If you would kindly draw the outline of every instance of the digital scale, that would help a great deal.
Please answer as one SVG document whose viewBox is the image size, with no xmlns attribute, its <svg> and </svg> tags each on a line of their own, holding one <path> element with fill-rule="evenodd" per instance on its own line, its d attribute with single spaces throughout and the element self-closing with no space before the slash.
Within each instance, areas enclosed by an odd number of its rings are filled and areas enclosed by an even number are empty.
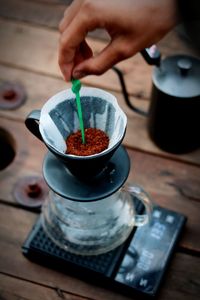
<svg viewBox="0 0 200 300">
<path fill-rule="evenodd" d="M 127 117 L 119 106 L 114 96 L 100 89 L 82 88 L 82 106 L 85 116 L 85 128 L 98 128 L 106 132 L 109 137 L 109 145 L 107 149 L 94 155 L 85 156 L 68 155 L 63 147 L 66 137 L 77 129 L 77 113 L 73 93 L 69 90 L 62 91 L 46 102 L 41 111 L 36 110 L 31 112 L 26 119 L 25 123 L 30 132 L 43 141 L 49 151 L 43 161 L 43 176 L 50 189 L 50 193 L 44 204 L 42 213 L 33 227 L 22 248 L 23 254 L 28 258 L 40 264 L 56 269 L 94 284 L 112 288 L 129 295 L 134 294 L 145 296 L 155 296 L 157 292 L 171 256 L 174 250 L 186 219 L 182 214 L 155 205 L 151 212 L 151 200 L 147 193 L 139 186 L 130 185 L 131 190 L 122 191 L 130 170 L 130 161 L 127 150 L 121 145 L 127 126 Z M 130 228 L 131 224 L 133 229 L 127 240 L 116 248 L 113 247 L 130 233 L 124 229 Z M 141 227 L 134 226 L 137 218 L 143 220 L 148 217 L 148 224 L 140 222 Z M 114 250 L 104 253 L 107 246 Z M 83 257 L 82 253 L 88 254 Z M 97 253 L 105 254 L 93 255 Z"/>
<path fill-rule="evenodd" d="M 87 256 L 75 255 L 60 248 L 51 241 L 45 233 L 41 225 L 41 220 L 39 216 L 22 248 L 23 254 L 28 258 L 33 261 L 51 268 L 56 269 L 65 273 L 82 279 L 92 283 L 116 290 L 129 295 L 135 294 L 153 297 L 157 294 L 162 279 L 170 259 L 173 253 L 183 227 L 186 221 L 186 217 L 180 213 L 158 206 L 154 206 L 151 223 L 134 229 L 131 235 L 125 243 L 117 248 L 105 254 L 93 256 Z M 142 213 L 143 209 L 143 205 L 136 199 L 132 199 L 135 203 L 137 212 Z"/>
</svg>

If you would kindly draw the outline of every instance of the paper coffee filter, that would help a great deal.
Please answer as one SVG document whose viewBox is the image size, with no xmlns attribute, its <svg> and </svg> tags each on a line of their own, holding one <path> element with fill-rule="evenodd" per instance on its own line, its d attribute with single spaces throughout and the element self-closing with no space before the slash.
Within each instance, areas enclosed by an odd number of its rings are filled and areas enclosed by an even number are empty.
<svg viewBox="0 0 200 300">
<path fill-rule="evenodd" d="M 103 130 L 108 136 L 110 141 L 108 149 L 104 150 L 105 152 L 121 141 L 124 135 L 127 123 L 127 119 L 125 114 L 119 106 L 115 97 L 109 93 L 100 89 L 92 88 L 82 87 L 80 91 L 81 102 L 84 126 L 86 128 L 97 128 Z M 62 153 L 66 153 L 66 140 L 69 135 L 79 130 L 80 128 L 77 111 L 75 96 L 71 89 L 62 91 L 51 98 L 43 107 L 41 111 L 39 129 L 44 141 L 53 148 Z"/>
</svg>

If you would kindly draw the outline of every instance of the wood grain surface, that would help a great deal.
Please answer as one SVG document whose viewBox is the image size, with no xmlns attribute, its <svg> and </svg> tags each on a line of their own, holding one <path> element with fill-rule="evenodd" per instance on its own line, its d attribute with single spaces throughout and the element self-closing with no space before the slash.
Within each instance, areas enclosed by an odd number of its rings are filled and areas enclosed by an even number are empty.
<svg viewBox="0 0 200 300">
<path fill-rule="evenodd" d="M 42 175 L 42 163 L 47 150 L 43 143 L 31 134 L 25 126 L 24 121 L 29 112 L 35 109 L 40 109 L 51 96 L 64 89 L 72 87 L 70 83 L 65 83 L 58 66 L 58 24 L 70 0 L 1 0 L 0 11 L 0 85 L 7 81 L 23 84 L 27 95 L 24 105 L 14 110 L 0 110 L 0 142 L 3 143 L 2 130 L 7 137 L 11 136 L 15 157 L 6 168 L 0 171 L 0 247 L 1 251 L 0 262 L 0 299 L 5 300 L 25 299 L 30 300 L 56 299 L 75 300 L 128 300 L 134 298 L 108 289 L 90 284 L 83 280 L 43 267 L 28 260 L 22 255 L 21 247 L 38 216 L 38 212 L 31 211 L 21 206 L 16 201 L 13 190 L 20 179 L 35 175 Z M 200 235 L 200 149 L 184 155 L 175 155 L 162 151 L 150 140 L 147 129 L 147 119 L 130 110 L 126 104 L 120 87 L 119 80 L 112 69 L 100 76 L 89 76 L 83 79 L 83 84 L 87 86 L 93 86 L 105 89 L 115 95 L 121 107 L 127 115 L 128 123 L 126 134 L 123 143 L 127 150 L 131 161 L 131 168 L 128 181 L 141 185 L 151 196 L 154 202 L 170 209 L 183 213 L 187 218 L 187 222 L 164 279 L 157 300 L 168 300 L 199 299 L 200 289 Z M 118 64 L 123 73 L 131 102 L 142 109 L 148 111 L 150 100 L 153 67 L 146 64 L 141 55 L 137 54 L 133 57 Z M 180 25 L 157 44 L 163 57 L 179 53 L 194 54 Z M 88 41 L 96 53 L 105 47 L 108 37 L 101 29 L 89 34 Z"/>
<path fill-rule="evenodd" d="M 21 247 L 26 237 L 27 233 L 31 228 L 36 218 L 35 214 L 23 210 L 1 205 L 0 208 L 1 222 L 0 235 L 1 254 L 0 269 L 3 274 L 8 274 L 15 278 L 17 278 L 36 284 L 53 289 L 58 288 L 62 291 L 91 299 L 100 300 L 104 299 L 109 300 L 117 300 L 134 299 L 131 297 L 127 297 L 117 293 L 87 283 L 83 281 L 44 267 L 29 261 L 21 254 Z M 161 291 L 160 299 L 170 299 L 177 300 L 182 299 L 185 293 L 190 296 L 193 300 L 198 299 L 199 288 L 200 280 L 196 276 L 200 270 L 199 257 L 192 256 L 180 253 L 176 253 L 171 263 Z M 12 220 L 12 222 L 7 222 L 7 219 Z M 42 294 L 40 294 L 40 299 L 43 299 Z"/>
</svg>

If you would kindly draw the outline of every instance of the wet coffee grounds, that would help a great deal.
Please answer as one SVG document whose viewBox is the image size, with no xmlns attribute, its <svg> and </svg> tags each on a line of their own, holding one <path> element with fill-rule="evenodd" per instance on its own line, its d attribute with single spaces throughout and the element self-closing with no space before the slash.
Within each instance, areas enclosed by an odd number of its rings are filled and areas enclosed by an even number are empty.
<svg viewBox="0 0 200 300">
<path fill-rule="evenodd" d="M 68 136 L 67 140 L 66 141 L 67 149 L 66 153 L 75 155 L 80 156 L 86 156 L 95 154 L 99 153 L 108 148 L 109 140 L 109 139 L 105 132 L 99 129 L 93 128 L 89 128 L 85 129 L 85 144 L 82 143 L 81 131 L 80 130 Z"/>
</svg>

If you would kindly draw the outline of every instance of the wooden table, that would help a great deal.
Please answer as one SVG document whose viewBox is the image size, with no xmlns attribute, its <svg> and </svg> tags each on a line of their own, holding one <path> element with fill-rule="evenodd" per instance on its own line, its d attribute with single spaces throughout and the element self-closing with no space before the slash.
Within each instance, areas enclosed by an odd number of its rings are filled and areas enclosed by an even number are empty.
<svg viewBox="0 0 200 300">
<path fill-rule="evenodd" d="M 50 0 L 1 0 L 0 15 L 0 80 L 21 83 L 25 88 L 27 95 L 26 103 L 14 110 L 0 110 L 0 139 L 1 143 L 6 139 L 11 143 L 15 152 L 14 160 L 0 172 L 0 213 L 1 217 L 0 244 L 1 253 L 0 266 L 0 298 L 9 300 L 16 299 L 42 300 L 47 299 L 62 299 L 79 300 L 83 299 L 108 300 L 113 299 L 117 300 L 134 299 L 115 292 L 95 286 L 75 278 L 30 262 L 21 254 L 21 247 L 38 214 L 22 207 L 16 202 L 13 192 L 15 186 L 21 179 L 30 175 L 41 175 L 43 158 L 46 152 L 44 145 L 28 132 L 24 124 L 25 117 L 32 109 L 40 109 L 49 97 L 57 92 L 70 86 L 63 81 L 57 62 L 58 33 L 57 26 L 68 1 Z M 188 218 L 186 226 L 163 282 L 158 299 L 194 299 L 199 299 L 200 291 L 200 264 L 199 260 L 200 244 L 200 149 L 190 154 L 176 156 L 165 152 L 156 147 L 148 137 L 145 118 L 136 114 L 126 106 L 121 91 L 118 79 L 112 70 L 99 77 L 89 76 L 83 80 L 84 84 L 90 86 L 100 87 L 116 95 L 120 105 L 127 115 L 128 119 L 128 128 L 123 144 L 127 147 L 131 162 L 131 169 L 129 181 L 136 182 L 149 192 L 158 204 L 185 214 Z M 144 109 L 148 109 L 151 84 L 152 67 L 148 66 L 139 55 L 120 63 L 119 68 L 123 71 L 131 100 Z M 163 56 L 176 53 L 192 53 L 191 49 L 180 38 L 180 31 L 175 31 L 168 35 L 158 44 Z M 105 45 L 101 32 L 96 32 L 87 39 L 97 52 Z"/>
</svg>

